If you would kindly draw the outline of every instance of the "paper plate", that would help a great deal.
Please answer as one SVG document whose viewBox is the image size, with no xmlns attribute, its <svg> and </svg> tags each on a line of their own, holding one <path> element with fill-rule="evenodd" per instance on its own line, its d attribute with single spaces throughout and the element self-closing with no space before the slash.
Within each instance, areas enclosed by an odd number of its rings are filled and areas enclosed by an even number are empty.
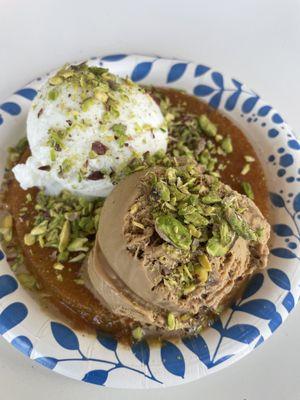
<svg viewBox="0 0 300 400">
<path fill-rule="evenodd" d="M 89 60 L 91 64 L 107 67 L 115 74 L 126 76 L 139 83 L 183 89 L 220 110 L 240 127 L 254 147 L 261 161 L 265 173 L 270 194 L 272 233 L 270 244 L 271 253 L 267 269 L 254 277 L 241 299 L 211 327 L 195 338 L 175 342 L 167 341 L 158 346 L 152 346 L 146 342 L 140 342 L 131 347 L 125 347 L 113 338 L 104 334 L 88 335 L 70 328 L 64 320 L 52 319 L 18 283 L 6 260 L 4 252 L 0 252 L 0 333 L 9 342 L 27 356 L 54 371 L 79 380 L 100 385 L 123 388 L 150 388 L 176 385 L 195 380 L 237 361 L 266 340 L 281 324 L 294 307 L 299 296 L 300 267 L 300 145 L 279 113 L 256 93 L 237 80 L 225 76 L 216 70 L 202 64 L 171 59 L 133 55 L 118 54 Z M 7 147 L 15 144 L 25 133 L 26 118 L 31 102 L 43 80 L 38 78 L 14 94 L 0 105 L 0 171 L 3 176 Z"/>
</svg>

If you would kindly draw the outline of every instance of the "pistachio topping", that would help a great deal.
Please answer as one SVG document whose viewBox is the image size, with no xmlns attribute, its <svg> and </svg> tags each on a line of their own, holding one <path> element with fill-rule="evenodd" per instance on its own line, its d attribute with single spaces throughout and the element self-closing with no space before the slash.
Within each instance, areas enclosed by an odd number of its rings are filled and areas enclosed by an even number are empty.
<svg viewBox="0 0 300 400">
<path fill-rule="evenodd" d="M 144 336 L 144 332 L 142 328 L 139 326 L 135 328 L 132 331 L 132 336 L 136 341 L 140 341 L 143 337 Z"/>
<path fill-rule="evenodd" d="M 48 196 L 41 190 L 36 197 L 35 207 L 36 213 L 34 220 L 33 226 L 29 232 L 25 234 L 24 239 L 25 245 L 30 246 L 37 242 L 42 247 L 47 247 L 55 249 L 56 261 L 59 263 L 68 261 L 73 263 L 82 261 L 86 254 L 93 244 L 94 238 L 98 224 L 99 215 L 103 201 L 102 199 L 90 201 L 64 191 L 58 196 Z"/>
<path fill-rule="evenodd" d="M 241 186 L 244 193 L 252 200 L 254 200 L 254 194 L 251 184 L 248 182 L 245 181 L 241 183 Z"/>
</svg>

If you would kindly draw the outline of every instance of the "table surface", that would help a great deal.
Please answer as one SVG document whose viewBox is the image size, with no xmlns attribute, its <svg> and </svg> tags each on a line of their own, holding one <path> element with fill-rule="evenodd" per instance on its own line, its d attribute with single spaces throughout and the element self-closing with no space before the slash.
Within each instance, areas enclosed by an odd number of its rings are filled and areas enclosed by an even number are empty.
<svg viewBox="0 0 300 400">
<path fill-rule="evenodd" d="M 300 132 L 299 102 L 300 84 L 299 74 L 300 54 L 300 0 L 243 0 L 211 1 L 143 0 L 110 0 L 106 2 L 89 0 L 50 0 L 30 1 L 2 0 L 0 15 L 0 99 L 4 98 L 33 78 L 68 61 L 116 52 L 151 54 L 197 61 L 214 67 L 241 80 L 254 89 L 279 110 L 296 132 Z M 184 396 L 190 399 L 221 400 L 300 399 L 300 369 L 297 364 L 300 348 L 300 305 L 270 340 L 239 362 L 217 373 L 195 382 L 173 388 L 146 392 L 101 388 L 71 380 L 47 370 L 26 358 L 0 339 L 0 376 L 1 398 L 17 400 L 53 399 L 57 397 L 62 400 L 95 399 L 142 399 L 180 399 Z"/>
</svg>

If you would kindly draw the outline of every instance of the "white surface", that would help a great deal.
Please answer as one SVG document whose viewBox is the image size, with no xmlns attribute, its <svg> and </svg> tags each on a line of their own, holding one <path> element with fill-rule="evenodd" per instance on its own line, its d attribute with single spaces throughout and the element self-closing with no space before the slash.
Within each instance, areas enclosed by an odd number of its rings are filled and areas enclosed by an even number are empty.
<svg viewBox="0 0 300 400">
<path fill-rule="evenodd" d="M 68 61 L 106 53 L 123 52 L 145 53 L 194 60 L 210 65 L 229 75 L 233 75 L 254 89 L 276 107 L 296 132 L 300 132 L 299 104 L 300 82 L 299 75 L 300 53 L 300 0 L 294 0 L 236 0 L 218 1 L 166 0 L 104 1 L 56 0 L 24 1 L 2 0 L 0 7 L 0 98 L 4 98 L 33 78 Z M 298 365 L 298 357 L 300 350 L 300 310 L 298 306 L 282 327 L 261 347 L 239 362 L 228 368 L 197 382 L 174 388 L 145 392 L 124 391 L 95 387 L 60 376 L 43 368 L 27 359 L 0 339 L 0 376 L 1 398 L 29 400 L 58 398 L 63 400 L 94 399 L 150 399 L 163 399 L 202 398 L 206 400 L 259 400 L 263 399 L 282 400 L 300 400 L 300 369 Z"/>
</svg>

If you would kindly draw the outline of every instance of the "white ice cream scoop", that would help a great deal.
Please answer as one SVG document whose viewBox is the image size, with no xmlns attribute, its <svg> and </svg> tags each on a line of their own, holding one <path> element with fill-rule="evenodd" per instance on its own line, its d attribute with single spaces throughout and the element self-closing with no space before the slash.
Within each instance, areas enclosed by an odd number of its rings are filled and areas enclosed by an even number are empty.
<svg viewBox="0 0 300 400">
<path fill-rule="evenodd" d="M 122 79 L 110 73 L 105 69 L 83 64 L 63 67 L 43 85 L 32 105 L 27 122 L 27 133 L 31 154 L 26 163 L 17 165 L 13 171 L 23 190 L 35 186 L 45 188 L 47 194 L 58 194 L 63 188 L 79 195 L 90 197 L 106 197 L 114 187 L 110 176 L 125 167 L 132 158 L 141 157 L 146 152 L 153 154 L 159 151 L 166 151 L 168 135 L 163 116 L 158 106 L 148 93 L 128 79 Z"/>
</svg>

